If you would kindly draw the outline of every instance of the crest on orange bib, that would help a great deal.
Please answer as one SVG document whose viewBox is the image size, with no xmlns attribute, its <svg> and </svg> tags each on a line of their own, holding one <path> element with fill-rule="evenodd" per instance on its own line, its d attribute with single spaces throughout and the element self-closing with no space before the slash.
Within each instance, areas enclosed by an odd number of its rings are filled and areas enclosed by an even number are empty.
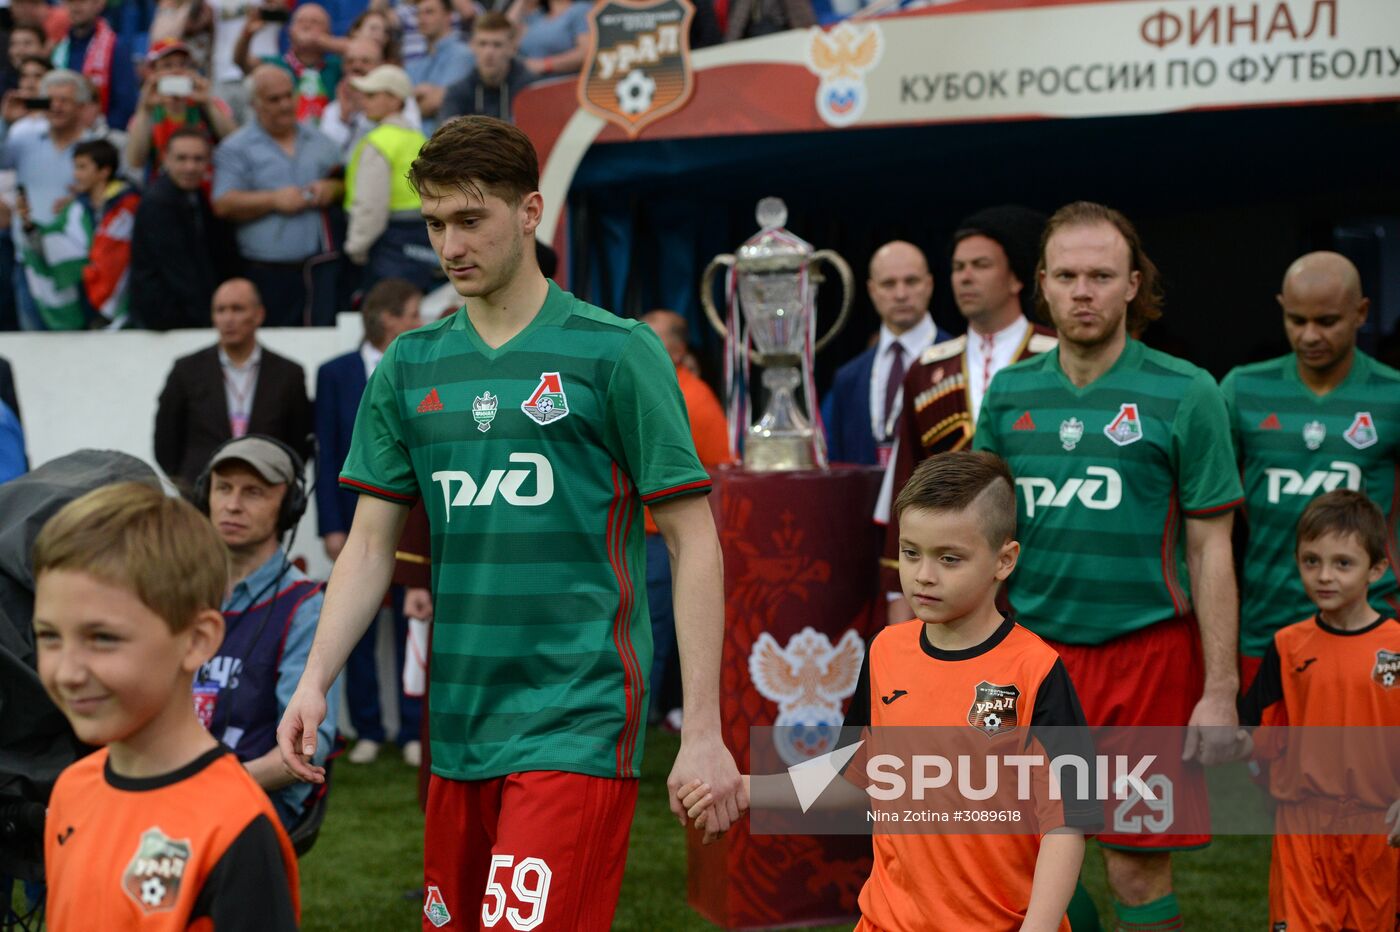
<svg viewBox="0 0 1400 932">
<path fill-rule="evenodd" d="M 1388 690 L 1400 683 L 1400 651 L 1377 650 L 1376 662 L 1372 672 L 1372 681 Z"/>
<path fill-rule="evenodd" d="M 983 681 L 975 687 L 974 699 L 967 716 L 968 724 L 980 730 L 990 738 L 1014 730 L 1018 723 L 1018 702 L 1021 692 L 1016 685 L 998 685 Z"/>
<path fill-rule="evenodd" d="M 153 826 L 142 833 L 138 848 L 122 877 L 122 888 L 147 913 L 171 910 L 178 901 L 181 884 L 191 857 L 191 846 L 188 839 L 172 840 L 158 827 Z"/>
<path fill-rule="evenodd" d="M 630 136 L 636 136 L 646 125 L 685 106 L 695 89 L 690 55 L 689 30 L 694 10 L 689 0 L 604 0 L 590 11 L 591 50 L 579 77 L 578 98 L 581 107 L 622 127 Z"/>
</svg>

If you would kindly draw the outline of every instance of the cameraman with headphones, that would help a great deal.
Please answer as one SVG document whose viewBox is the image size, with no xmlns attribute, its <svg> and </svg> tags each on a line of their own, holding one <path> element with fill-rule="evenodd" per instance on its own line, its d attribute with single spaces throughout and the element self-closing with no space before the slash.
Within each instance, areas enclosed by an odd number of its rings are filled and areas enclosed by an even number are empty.
<svg viewBox="0 0 1400 932">
<path fill-rule="evenodd" d="M 281 441 L 262 435 L 247 435 L 219 446 L 195 484 L 196 504 L 204 509 L 231 552 L 231 589 L 222 606 L 227 632 L 217 655 L 204 665 L 194 683 L 194 700 L 201 719 L 214 737 L 233 750 L 256 781 L 268 793 L 286 829 L 290 831 L 305 815 L 313 785 L 296 781 L 284 767 L 276 745 L 275 730 L 301 676 L 319 618 L 323 597 L 323 584 L 312 581 L 293 565 L 282 545 L 282 537 L 293 530 L 308 506 L 303 463 L 298 454 Z M 318 759 L 334 746 L 337 690 L 332 689 L 327 714 L 318 731 Z"/>
</svg>

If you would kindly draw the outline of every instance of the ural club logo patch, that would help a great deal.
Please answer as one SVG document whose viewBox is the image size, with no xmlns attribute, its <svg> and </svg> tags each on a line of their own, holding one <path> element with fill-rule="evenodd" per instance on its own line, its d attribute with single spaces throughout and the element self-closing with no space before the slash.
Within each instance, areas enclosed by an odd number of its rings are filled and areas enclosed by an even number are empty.
<svg viewBox="0 0 1400 932">
<path fill-rule="evenodd" d="M 1018 721 L 1017 705 L 1021 690 L 1015 685 L 998 685 L 983 681 L 975 687 L 974 699 L 967 716 L 968 724 L 981 731 L 989 738 L 1012 731 L 1017 727 Z"/>
<path fill-rule="evenodd" d="M 1271 413 L 1258 425 L 1258 429 L 1262 431 L 1276 431 L 1282 429 L 1280 421 L 1275 413 Z"/>
<path fill-rule="evenodd" d="M 1400 680 L 1400 651 L 1377 650 L 1376 663 L 1372 672 L 1372 680 L 1379 685 L 1386 689 L 1394 688 Z"/>
<path fill-rule="evenodd" d="M 441 411 L 445 408 L 440 399 L 437 388 L 433 388 L 419 403 L 416 410 L 419 414 Z"/>
<path fill-rule="evenodd" d="M 437 885 L 428 885 L 424 907 L 424 915 L 434 927 L 441 928 L 452 920 L 440 889 Z"/>
<path fill-rule="evenodd" d="M 1326 426 L 1320 421 L 1314 420 L 1304 426 L 1302 434 L 1305 445 L 1309 450 L 1317 450 L 1322 444 L 1326 436 Z"/>
<path fill-rule="evenodd" d="M 568 415 L 569 409 L 559 372 L 547 372 L 541 374 L 540 380 L 530 396 L 521 406 L 522 411 L 541 425 L 556 421 Z"/>
<path fill-rule="evenodd" d="M 1115 444 L 1119 446 L 1125 446 L 1142 439 L 1143 434 L 1138 409 L 1136 403 L 1125 403 L 1120 405 L 1120 411 L 1114 420 L 1104 428 L 1104 434 Z"/>
<path fill-rule="evenodd" d="M 1356 449 L 1363 449 L 1374 445 L 1378 439 L 1377 432 L 1371 414 L 1367 412 L 1357 412 L 1353 421 L 1344 435 L 1345 440 Z"/>
<path fill-rule="evenodd" d="M 147 913 L 167 911 L 175 906 L 178 899 L 182 881 L 191 856 L 191 846 L 188 839 L 173 840 L 166 836 L 159 827 L 151 827 L 142 833 L 138 849 L 122 876 L 122 889 Z"/>
<path fill-rule="evenodd" d="M 1035 424 L 1029 411 L 1025 411 L 1021 417 L 1013 424 L 1013 431 L 1035 431 Z"/>
<path fill-rule="evenodd" d="M 1082 438 L 1084 431 L 1084 425 L 1081 420 L 1072 417 L 1060 423 L 1059 436 L 1063 449 L 1067 451 L 1073 451 Z"/>
<path fill-rule="evenodd" d="M 478 430 L 483 433 L 489 431 L 492 422 L 496 416 L 499 404 L 499 398 L 487 390 L 483 395 L 475 397 L 472 404 L 472 415 L 477 424 Z"/>
</svg>

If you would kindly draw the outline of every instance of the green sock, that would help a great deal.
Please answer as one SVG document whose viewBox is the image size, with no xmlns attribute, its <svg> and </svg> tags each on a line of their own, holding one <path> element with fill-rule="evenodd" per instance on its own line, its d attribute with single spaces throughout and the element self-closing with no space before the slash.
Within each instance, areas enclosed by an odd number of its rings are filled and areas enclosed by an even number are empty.
<svg viewBox="0 0 1400 932">
<path fill-rule="evenodd" d="M 1077 885 L 1073 896 L 1068 906 L 1067 914 L 1073 932 L 1100 932 L 1101 928 L 1097 908 L 1082 882 Z"/>
<path fill-rule="evenodd" d="M 1183 928 L 1177 899 L 1173 893 L 1141 906 L 1127 906 L 1116 901 L 1113 905 L 1118 921 L 1118 932 L 1172 932 Z"/>
</svg>

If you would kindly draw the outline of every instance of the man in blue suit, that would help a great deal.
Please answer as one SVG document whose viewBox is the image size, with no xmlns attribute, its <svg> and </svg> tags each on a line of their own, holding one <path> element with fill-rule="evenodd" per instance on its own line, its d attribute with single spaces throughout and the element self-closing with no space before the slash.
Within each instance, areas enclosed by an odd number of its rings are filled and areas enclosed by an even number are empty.
<svg viewBox="0 0 1400 932">
<path fill-rule="evenodd" d="M 869 262 L 868 294 L 881 322 L 877 343 L 839 368 L 821 407 L 830 461 L 885 466 L 889 460 L 894 424 L 901 409 L 901 385 L 907 368 L 919 359 L 925 348 L 949 336 L 939 332 L 928 310 L 934 284 L 924 253 L 909 242 L 893 241 L 879 248 Z"/>
<path fill-rule="evenodd" d="M 340 489 L 338 478 L 349 449 L 356 414 L 369 377 L 396 335 L 421 326 L 419 310 L 423 293 L 407 281 L 392 278 L 380 281 L 365 296 L 362 307 L 365 339 L 358 349 L 326 362 L 318 369 L 315 408 L 315 432 L 318 442 L 316 497 L 319 530 L 327 555 L 334 561 L 345 544 L 358 496 Z M 348 710 L 358 741 L 348 756 L 351 763 L 373 762 L 386 738 L 381 714 L 376 666 L 376 626 L 371 626 L 350 656 L 346 668 L 346 694 Z M 396 661 L 394 667 L 401 723 L 398 738 L 405 761 L 416 767 L 421 759 L 420 729 L 422 700 L 404 696 L 401 682 L 406 634 L 402 587 L 391 588 L 395 622 Z"/>
</svg>

